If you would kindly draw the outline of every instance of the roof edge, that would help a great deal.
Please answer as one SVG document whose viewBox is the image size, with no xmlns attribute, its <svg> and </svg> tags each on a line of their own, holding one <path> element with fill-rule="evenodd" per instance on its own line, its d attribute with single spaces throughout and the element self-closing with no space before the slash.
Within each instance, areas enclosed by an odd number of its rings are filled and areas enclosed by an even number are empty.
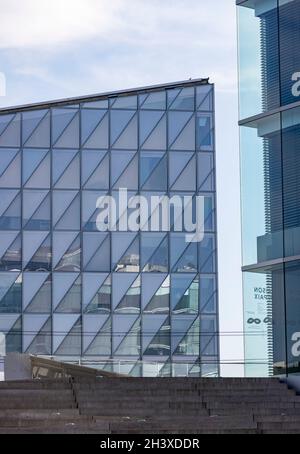
<svg viewBox="0 0 300 454">
<path fill-rule="evenodd" d="M 22 111 L 40 109 L 58 106 L 70 105 L 85 102 L 90 102 L 108 98 L 110 97 L 142 93 L 145 92 L 157 91 L 163 89 L 175 88 L 182 85 L 191 86 L 196 85 L 209 84 L 209 78 L 199 78 L 195 79 L 191 79 L 169 83 L 146 86 L 105 92 L 96 94 L 80 96 L 81 97 L 73 97 L 32 103 L 28 104 L 4 107 L 0 107 L 0 114 Z"/>
</svg>

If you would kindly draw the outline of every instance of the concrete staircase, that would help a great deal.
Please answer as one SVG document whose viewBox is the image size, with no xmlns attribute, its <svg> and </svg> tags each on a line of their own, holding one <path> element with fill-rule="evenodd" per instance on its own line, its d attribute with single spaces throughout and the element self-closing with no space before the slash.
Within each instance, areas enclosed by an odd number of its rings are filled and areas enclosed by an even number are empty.
<svg viewBox="0 0 300 454">
<path fill-rule="evenodd" d="M 300 397 L 277 379 L 242 379 L 220 378 L 216 379 L 168 378 L 116 378 L 85 379 L 52 379 L 0 382 L 0 434 L 7 433 L 88 433 L 111 434 L 168 434 L 251 433 L 300 433 Z"/>
</svg>

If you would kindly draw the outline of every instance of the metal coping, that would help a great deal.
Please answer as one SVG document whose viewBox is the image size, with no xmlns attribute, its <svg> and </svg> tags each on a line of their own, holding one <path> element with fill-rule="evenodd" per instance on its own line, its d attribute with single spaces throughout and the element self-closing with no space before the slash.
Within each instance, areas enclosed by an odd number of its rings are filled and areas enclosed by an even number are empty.
<svg viewBox="0 0 300 454">
<path fill-rule="evenodd" d="M 195 79 L 192 79 L 170 83 L 147 86 L 107 92 L 96 94 L 77 97 L 66 98 L 55 100 L 46 101 L 14 106 L 0 108 L 0 114 L 13 113 L 21 111 L 33 110 L 46 108 L 67 106 L 84 102 L 92 102 L 104 100 L 118 96 L 125 96 L 158 91 L 164 89 L 169 89 L 178 87 L 183 85 L 185 86 L 204 85 L 209 84 L 209 78 L 199 78 Z"/>
</svg>

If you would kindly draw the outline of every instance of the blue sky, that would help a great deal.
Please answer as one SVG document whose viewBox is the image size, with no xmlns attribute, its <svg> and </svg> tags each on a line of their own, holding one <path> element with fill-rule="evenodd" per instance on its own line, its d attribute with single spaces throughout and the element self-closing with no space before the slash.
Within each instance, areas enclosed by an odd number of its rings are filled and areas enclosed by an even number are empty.
<svg viewBox="0 0 300 454">
<path fill-rule="evenodd" d="M 0 107 L 127 88 L 209 76 L 216 85 L 216 98 L 218 205 L 219 252 L 220 324 L 221 332 L 242 331 L 242 314 L 240 256 L 239 179 L 237 111 L 238 102 L 237 89 L 235 0 L 45 0 L 0 0 L 0 70 L 6 78 L 6 96 L 0 96 Z M 221 355 L 223 360 L 243 359 L 242 337 L 222 336 Z M 238 373 L 238 367 L 224 367 L 222 373 Z"/>
</svg>

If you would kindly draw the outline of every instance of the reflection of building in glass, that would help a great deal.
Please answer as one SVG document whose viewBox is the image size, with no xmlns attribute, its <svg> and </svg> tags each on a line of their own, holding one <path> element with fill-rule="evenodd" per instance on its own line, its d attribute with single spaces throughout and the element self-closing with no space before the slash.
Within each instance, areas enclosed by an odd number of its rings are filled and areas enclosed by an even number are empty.
<svg viewBox="0 0 300 454">
<path fill-rule="evenodd" d="M 139 375 L 218 375 L 216 245 L 213 86 L 204 79 L 127 91 L 0 110 L 0 332 L 5 334 L 6 351 L 19 351 L 53 356 L 71 360 L 101 361 L 104 368 Z M 127 231 L 99 232 L 96 227 L 96 201 L 100 195 L 117 195 L 119 188 L 127 188 L 129 197 L 140 194 L 148 199 L 153 195 L 203 195 L 205 199 L 205 236 L 201 243 L 186 243 L 184 231 L 133 232 Z M 122 216 L 119 212 L 118 224 Z"/>
<path fill-rule="evenodd" d="M 298 51 L 300 36 L 300 0 L 248 0 L 237 1 L 239 14 L 239 38 L 241 141 L 241 171 L 244 291 L 245 333 L 246 373 L 251 374 L 276 374 L 299 371 L 300 350 L 294 344 L 300 337 L 300 197 L 300 82 L 300 55 Z"/>
</svg>

